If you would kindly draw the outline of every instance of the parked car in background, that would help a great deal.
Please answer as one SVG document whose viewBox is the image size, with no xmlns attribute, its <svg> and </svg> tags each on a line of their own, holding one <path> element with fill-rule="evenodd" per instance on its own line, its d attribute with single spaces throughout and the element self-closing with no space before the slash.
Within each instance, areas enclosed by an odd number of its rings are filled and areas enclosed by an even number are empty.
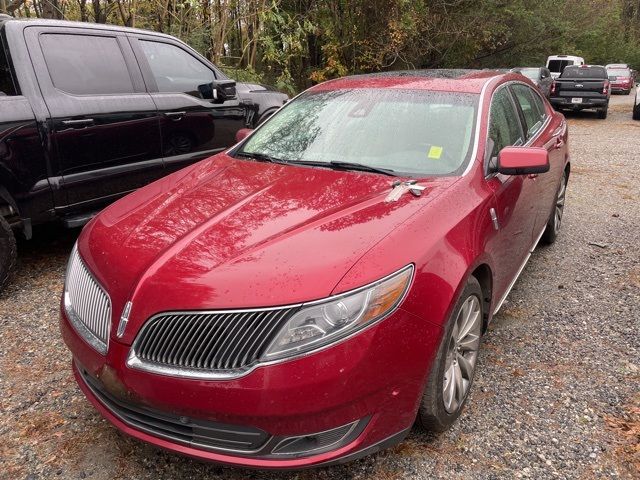
<svg viewBox="0 0 640 480">
<path fill-rule="evenodd" d="M 165 175 L 232 146 L 238 129 L 255 126 L 287 101 L 286 95 L 261 86 L 237 84 L 215 66 L 182 42 L 170 36 L 147 31 L 84 23 L 40 20 L 17 20 L 5 16 L 0 22 L 0 289 L 4 284 L 16 256 L 14 234 L 19 232 L 30 239 L 33 225 L 58 220 L 70 228 L 82 225 L 104 206 L 123 195 Z"/>
<path fill-rule="evenodd" d="M 551 92 L 550 101 L 556 110 L 571 110 L 575 111 L 587 109 L 597 110 L 598 118 L 606 119 L 611 92 L 607 71 L 603 66 L 583 65 L 581 66 L 570 66 L 566 67 L 560 77 L 554 80 Z"/>
<path fill-rule="evenodd" d="M 612 63 L 614 64 L 609 64 L 605 65 L 606 70 L 607 69 L 614 68 L 620 68 L 625 69 L 630 68 L 628 64 L 624 63 Z"/>
<path fill-rule="evenodd" d="M 633 74 L 629 68 L 617 67 L 608 67 L 607 70 L 608 77 L 611 84 L 611 89 L 612 93 L 620 92 L 628 96 L 634 86 Z"/>
<path fill-rule="evenodd" d="M 550 71 L 553 78 L 559 77 L 563 71 L 565 67 L 570 66 L 578 65 L 583 65 L 586 63 L 582 57 L 567 55 L 552 55 L 547 58 L 546 66 Z"/>
<path fill-rule="evenodd" d="M 482 333 L 502 304 L 539 240 L 554 242 L 561 226 L 569 168 L 566 121 L 522 75 L 482 71 L 400 71 L 344 78 L 317 85 L 290 102 L 254 132 L 240 131 L 236 147 L 138 190 L 105 209 L 84 228 L 70 258 L 61 310 L 61 332 L 73 355 L 73 370 L 82 391 L 109 422 L 133 437 L 191 457 L 239 466 L 291 469 L 345 462 L 401 441 L 416 421 L 428 430 L 443 431 L 461 414 L 472 385 Z"/>
<path fill-rule="evenodd" d="M 539 88 L 546 98 L 549 98 L 553 79 L 549 70 L 545 67 L 518 67 L 511 69 L 512 72 L 521 74 L 528 78 Z"/>
</svg>

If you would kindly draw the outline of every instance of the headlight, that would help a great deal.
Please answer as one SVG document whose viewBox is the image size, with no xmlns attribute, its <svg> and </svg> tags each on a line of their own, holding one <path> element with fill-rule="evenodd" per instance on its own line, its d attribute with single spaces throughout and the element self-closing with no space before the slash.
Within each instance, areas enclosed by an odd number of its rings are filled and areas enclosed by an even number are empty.
<svg viewBox="0 0 640 480">
<path fill-rule="evenodd" d="M 291 317 L 278 333 L 265 352 L 261 360 L 268 361 L 292 356 L 315 349 L 343 338 L 389 315 L 401 302 L 411 282 L 413 274 L 413 265 L 409 265 L 401 270 L 365 287 L 327 299 L 303 305 L 299 311 Z"/>
</svg>

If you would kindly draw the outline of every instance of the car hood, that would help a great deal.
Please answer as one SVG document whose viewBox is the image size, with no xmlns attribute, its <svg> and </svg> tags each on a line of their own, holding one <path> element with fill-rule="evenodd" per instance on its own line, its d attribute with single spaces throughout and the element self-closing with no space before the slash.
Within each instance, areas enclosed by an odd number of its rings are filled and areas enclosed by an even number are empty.
<svg viewBox="0 0 640 480">
<path fill-rule="evenodd" d="M 364 253 L 454 182 L 456 178 L 440 178 L 419 182 L 427 187 L 419 198 L 406 191 L 397 201 L 387 201 L 395 178 L 374 174 L 236 160 L 224 154 L 220 154 L 143 188 L 108 207 L 89 224 L 79 239 L 78 249 L 86 264 L 111 297 L 115 322 L 128 299 L 133 305 L 129 324 L 139 324 L 127 330 L 131 336 L 145 319 L 158 312 L 178 310 L 241 308 L 293 304 L 329 296 L 339 281 Z"/>
</svg>

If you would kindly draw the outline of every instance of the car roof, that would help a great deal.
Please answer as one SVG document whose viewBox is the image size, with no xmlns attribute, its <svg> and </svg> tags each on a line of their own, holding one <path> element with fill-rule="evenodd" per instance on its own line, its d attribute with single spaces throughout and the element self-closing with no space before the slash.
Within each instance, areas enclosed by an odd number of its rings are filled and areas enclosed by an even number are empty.
<svg viewBox="0 0 640 480">
<path fill-rule="evenodd" d="M 417 70 L 395 71 L 350 76 L 328 81 L 312 87 L 310 91 L 328 91 L 332 90 L 365 88 L 380 89 L 408 89 L 442 91 L 465 93 L 481 93 L 484 86 L 492 80 L 501 77 L 516 80 L 522 79 L 521 75 L 502 71 L 490 70 L 450 69 L 432 69 L 428 70 Z"/>
<path fill-rule="evenodd" d="M 117 32 L 123 32 L 150 35 L 169 38 L 175 38 L 168 35 L 153 31 L 115 25 L 74 21 L 31 18 L 16 18 L 8 17 L 0 17 L 0 25 L 9 28 L 13 28 L 22 29 L 31 26 L 52 26 L 72 28 L 77 28 L 94 29 Z"/>
</svg>

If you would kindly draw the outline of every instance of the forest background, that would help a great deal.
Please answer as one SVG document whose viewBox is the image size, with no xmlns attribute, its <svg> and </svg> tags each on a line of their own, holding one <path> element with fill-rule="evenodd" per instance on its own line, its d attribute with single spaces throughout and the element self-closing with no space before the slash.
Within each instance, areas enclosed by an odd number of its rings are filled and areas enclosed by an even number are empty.
<svg viewBox="0 0 640 480">
<path fill-rule="evenodd" d="M 640 0 L 258 0 L 0 0 L 0 11 L 18 17 L 38 17 L 124 25 L 167 33 L 182 39 L 224 69 L 237 80 L 269 83 L 292 94 L 320 81 L 355 73 L 420 68 L 499 68 L 543 65 L 549 54 L 570 54 L 583 56 L 588 63 L 600 64 L 624 62 L 640 68 Z"/>
</svg>

